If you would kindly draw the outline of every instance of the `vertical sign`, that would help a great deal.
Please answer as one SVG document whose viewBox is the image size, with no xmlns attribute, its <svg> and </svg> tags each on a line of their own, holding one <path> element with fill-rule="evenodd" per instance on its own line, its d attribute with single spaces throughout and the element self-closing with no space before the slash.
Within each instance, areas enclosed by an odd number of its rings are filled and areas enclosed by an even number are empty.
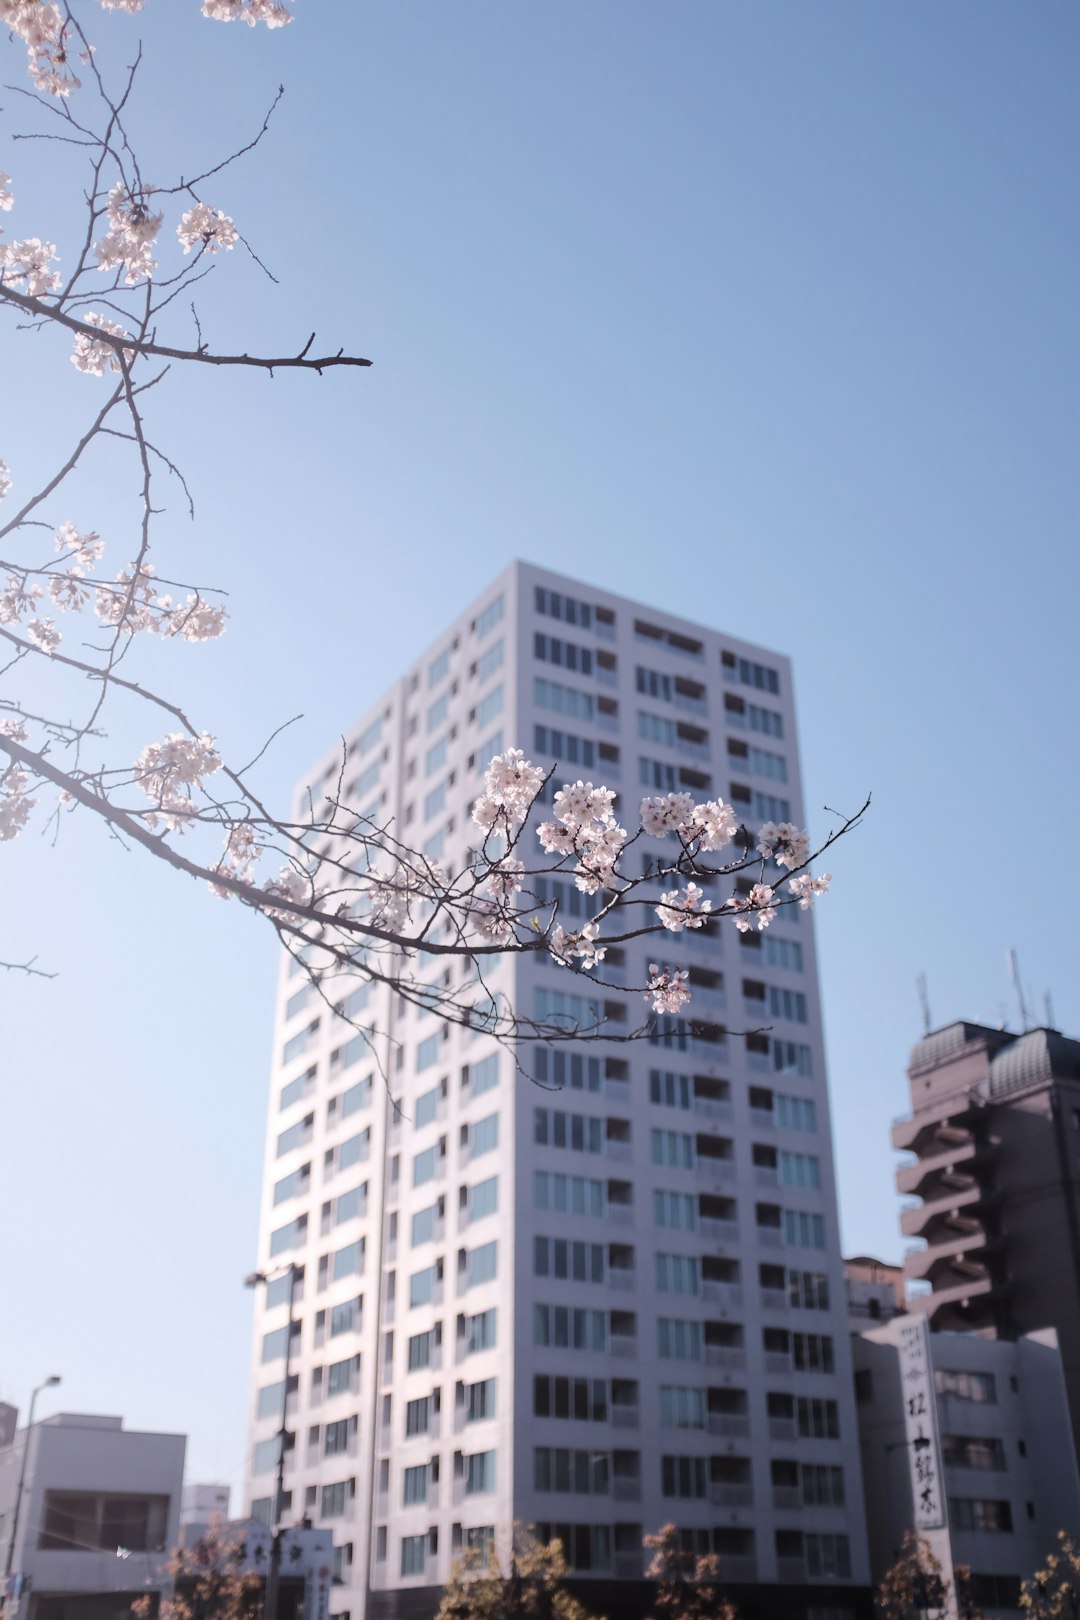
<svg viewBox="0 0 1080 1620">
<path fill-rule="evenodd" d="M 908 1451 L 914 1509 L 913 1528 L 917 1531 L 943 1528 L 946 1522 L 941 1459 L 938 1432 L 934 1383 L 930 1354 L 928 1323 L 920 1314 L 902 1320 L 899 1329 L 898 1346 L 906 1441 Z"/>
</svg>

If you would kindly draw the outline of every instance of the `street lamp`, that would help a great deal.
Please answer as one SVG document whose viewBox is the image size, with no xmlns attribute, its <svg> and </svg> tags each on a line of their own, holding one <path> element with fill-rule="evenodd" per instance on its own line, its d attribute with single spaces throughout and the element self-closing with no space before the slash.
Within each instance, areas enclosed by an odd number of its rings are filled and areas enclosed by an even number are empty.
<svg viewBox="0 0 1080 1620">
<path fill-rule="evenodd" d="M 271 1527 L 272 1539 L 264 1602 L 264 1620 L 277 1620 L 277 1612 L 282 1546 L 281 1516 L 284 1491 L 285 1450 L 288 1434 L 287 1421 L 291 1355 L 297 1282 L 303 1271 L 293 1261 L 276 1273 L 253 1272 L 244 1278 L 244 1287 L 253 1288 L 273 1281 L 287 1273 L 289 1277 L 289 1305 L 286 1341 L 281 1421 L 278 1433 L 279 1442 Z"/>
<path fill-rule="evenodd" d="M 6 1602 L 8 1584 L 12 1571 L 17 1531 L 32 1430 L 36 1400 L 43 1389 L 57 1385 L 62 1381 L 60 1375 L 49 1375 L 43 1382 L 34 1388 L 31 1396 L 19 1475 L 12 1519 L 12 1524 L 5 1561 L 3 1593 Z"/>
</svg>

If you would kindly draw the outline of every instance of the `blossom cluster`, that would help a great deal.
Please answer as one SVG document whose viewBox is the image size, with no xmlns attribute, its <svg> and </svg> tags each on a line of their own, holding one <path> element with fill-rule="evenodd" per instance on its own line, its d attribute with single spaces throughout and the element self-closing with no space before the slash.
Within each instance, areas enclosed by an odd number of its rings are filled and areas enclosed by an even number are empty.
<svg viewBox="0 0 1080 1620">
<path fill-rule="evenodd" d="M 194 247 L 199 247 L 211 253 L 216 253 L 220 247 L 230 251 L 234 247 L 239 237 L 234 221 L 222 212 L 201 202 L 183 214 L 177 229 L 177 234 L 185 255 Z"/>
<path fill-rule="evenodd" d="M 485 773 L 485 790 L 473 807 L 472 820 L 487 833 L 496 833 L 508 838 L 520 827 L 544 781 L 544 771 L 525 760 L 522 750 L 510 748 L 492 759 Z"/>
<path fill-rule="evenodd" d="M 646 797 L 641 801 L 640 816 L 643 830 L 651 836 L 662 837 L 674 832 L 687 844 L 695 843 L 701 851 L 713 852 L 722 849 L 734 839 L 738 826 L 738 819 L 732 807 L 719 800 L 695 804 L 691 794 L 684 792 L 670 792 L 664 795 Z"/>
<path fill-rule="evenodd" d="M 58 290 L 61 284 L 59 272 L 48 268 L 57 257 L 55 244 L 36 238 L 27 238 L 0 245 L 0 280 L 23 285 L 22 290 L 33 298 Z"/>
<path fill-rule="evenodd" d="M 650 1001 L 652 1012 L 663 1015 L 677 1014 L 692 996 L 687 983 L 688 974 L 686 970 L 670 970 L 652 962 L 649 966 L 649 977 L 644 995 Z"/>
<path fill-rule="evenodd" d="M 155 827 L 160 819 L 169 830 L 183 830 L 195 813 L 193 792 L 201 789 L 206 778 L 222 768 L 222 759 L 216 751 L 214 738 L 206 732 L 196 737 L 178 731 L 143 749 L 135 763 L 132 777 L 156 806 L 145 818 Z"/>
<path fill-rule="evenodd" d="M 0 775 L 0 841 L 11 841 L 22 831 L 36 802 L 26 791 L 29 779 L 28 774 L 20 763 L 12 762 Z M 0 721 L 0 733 L 18 742 L 24 742 L 28 739 L 25 728 L 20 721 L 7 718 Z"/>
<path fill-rule="evenodd" d="M 279 28 L 291 22 L 292 16 L 286 7 L 277 0 L 203 0 L 202 13 L 207 18 L 225 22 L 242 21 L 252 28 L 261 22 L 270 28 Z"/>
<path fill-rule="evenodd" d="M 541 824 L 536 832 L 544 852 L 561 856 L 578 855 L 578 861 L 574 871 L 576 887 L 584 893 L 595 894 L 612 883 L 617 861 L 627 837 L 626 829 L 617 823 L 613 810 L 614 792 L 610 789 L 579 780 L 557 791 L 553 805 L 555 819 Z"/>
<path fill-rule="evenodd" d="M 94 338 L 86 333 L 77 333 L 70 362 L 81 372 L 101 377 L 107 369 L 119 373 L 123 368 L 117 347 L 103 338 Z M 122 339 L 130 336 L 123 327 L 93 311 L 83 317 L 86 324 L 95 327 L 115 338 Z M 122 351 L 124 363 L 130 366 L 134 357 L 134 350 L 125 347 Z"/>
<path fill-rule="evenodd" d="M 35 88 L 43 93 L 63 98 L 79 87 L 80 81 L 71 69 L 68 46 L 70 27 L 65 21 L 59 7 L 50 0 L 0 0 L 0 28 L 6 29 L 23 41 L 27 48 L 29 74 Z"/>
</svg>

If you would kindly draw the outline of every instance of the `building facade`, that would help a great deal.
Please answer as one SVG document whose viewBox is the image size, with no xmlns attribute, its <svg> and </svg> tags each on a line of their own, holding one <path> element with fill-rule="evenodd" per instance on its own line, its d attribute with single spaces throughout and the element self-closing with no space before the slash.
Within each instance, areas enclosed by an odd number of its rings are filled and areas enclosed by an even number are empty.
<svg viewBox="0 0 1080 1620">
<path fill-rule="evenodd" d="M 765 934 L 716 925 L 662 946 L 692 976 L 694 1013 L 637 1042 L 519 1047 L 517 1062 L 489 1036 L 447 1026 L 382 990 L 356 985 L 344 1005 L 369 1026 L 378 1051 L 328 1011 L 286 961 L 279 986 L 258 1264 L 270 1278 L 255 1308 L 249 1501 L 256 1515 L 270 1516 L 284 1402 L 286 1522 L 304 1514 L 335 1530 L 335 1614 L 431 1613 L 455 1557 L 522 1522 L 563 1540 L 573 1570 L 609 1616 L 644 1599 L 641 1535 L 675 1521 L 689 1545 L 715 1552 L 745 1614 L 836 1620 L 860 1613 L 868 1575 L 812 918 L 788 907 Z M 745 824 L 804 818 L 790 668 L 784 657 L 518 562 L 510 567 L 346 733 L 345 799 L 454 870 L 479 840 L 469 814 L 489 758 L 512 744 L 568 781 L 581 777 L 616 788 L 632 825 L 641 796 L 677 788 L 731 802 Z M 543 1021 L 606 1019 L 615 1033 L 639 1025 L 647 964 L 662 947 L 649 939 L 610 950 L 594 986 L 541 957 L 505 955 L 484 965 L 484 989 Z M 537 901 L 583 921 L 590 903 L 565 875 L 534 881 Z M 340 744 L 301 787 L 298 804 L 339 780 Z M 477 977 L 467 963 L 431 964 L 429 979 L 454 984 Z M 655 863 L 662 847 L 650 838 L 639 847 Z"/>
<path fill-rule="evenodd" d="M 1056 1548 L 1057 1531 L 1080 1535 L 1080 1484 L 1070 1438 L 1068 1404 L 1057 1338 L 1052 1328 L 1008 1342 L 968 1333 L 930 1332 L 924 1315 L 901 1315 L 854 1338 L 855 1374 L 873 1579 L 876 1583 L 899 1555 L 905 1532 L 914 1528 L 929 1544 L 940 1566 L 949 1598 L 944 1614 L 957 1620 L 952 1571 L 963 1565 L 971 1570 L 971 1599 L 987 1618 L 1020 1614 L 1020 1587 Z"/>
<path fill-rule="evenodd" d="M 919 1241 L 903 1261 L 913 1309 L 924 1312 L 933 1329 L 972 1330 L 1007 1338 L 1052 1326 L 1058 1333 L 1077 1449 L 1080 1453 L 1080 1043 L 1048 1028 L 1018 1034 L 959 1021 L 922 1039 L 913 1049 L 909 1070 L 913 1115 L 893 1126 L 893 1145 L 915 1156 L 896 1173 L 899 1191 L 912 1199 L 901 1215 L 901 1231 Z"/>
<path fill-rule="evenodd" d="M 20 1475 L 23 1487 L 11 1557 L 12 1578 L 4 1607 L 4 1620 L 129 1620 L 132 1601 L 147 1594 L 159 1595 L 167 1584 L 166 1551 L 177 1542 L 186 1437 L 124 1430 L 121 1417 L 61 1413 L 18 1431 L 9 1447 L 0 1451 L 0 1541 L 7 1559 Z"/>
</svg>

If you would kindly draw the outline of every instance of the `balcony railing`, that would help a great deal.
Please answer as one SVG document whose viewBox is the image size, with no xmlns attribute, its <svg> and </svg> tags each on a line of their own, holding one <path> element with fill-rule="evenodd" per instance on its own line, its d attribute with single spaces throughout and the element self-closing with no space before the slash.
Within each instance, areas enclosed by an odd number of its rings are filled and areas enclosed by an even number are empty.
<svg viewBox="0 0 1080 1620">
<path fill-rule="evenodd" d="M 714 1505 L 733 1507 L 753 1506 L 754 1497 L 752 1483 L 710 1482 L 709 1499 Z M 722 1573 L 730 1579 L 730 1560 L 722 1559 Z"/>
</svg>

